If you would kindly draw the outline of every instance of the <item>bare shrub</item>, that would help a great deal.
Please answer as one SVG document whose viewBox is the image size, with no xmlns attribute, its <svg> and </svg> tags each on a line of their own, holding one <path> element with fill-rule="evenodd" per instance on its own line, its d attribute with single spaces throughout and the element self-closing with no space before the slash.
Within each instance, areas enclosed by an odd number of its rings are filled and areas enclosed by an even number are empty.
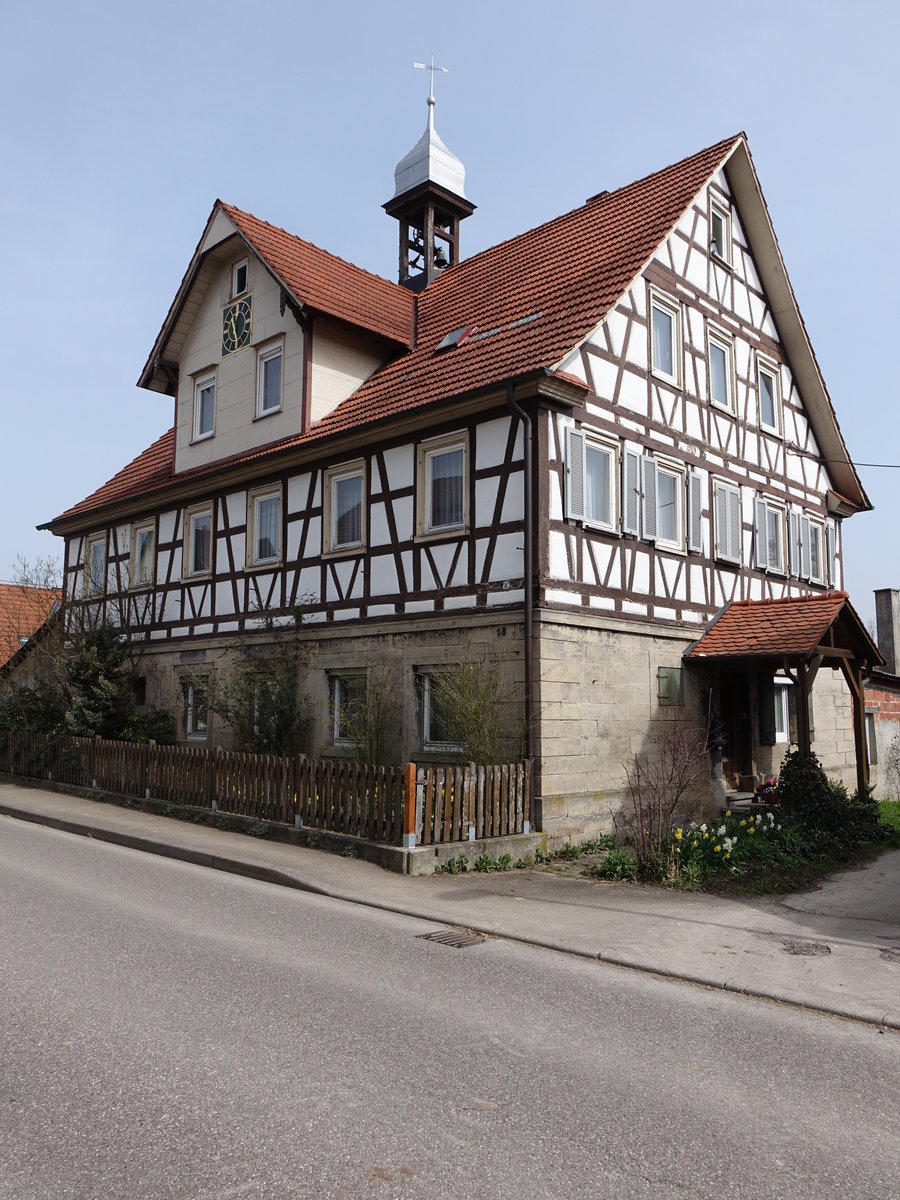
<svg viewBox="0 0 900 1200">
<path fill-rule="evenodd" d="M 635 857 L 639 878 L 673 880 L 676 874 L 676 862 L 672 832 L 676 813 L 709 780 L 708 728 L 674 719 L 664 732 L 651 738 L 647 751 L 635 755 L 625 768 L 630 798 L 620 811 L 612 815 L 618 841 L 631 849 Z"/>
</svg>

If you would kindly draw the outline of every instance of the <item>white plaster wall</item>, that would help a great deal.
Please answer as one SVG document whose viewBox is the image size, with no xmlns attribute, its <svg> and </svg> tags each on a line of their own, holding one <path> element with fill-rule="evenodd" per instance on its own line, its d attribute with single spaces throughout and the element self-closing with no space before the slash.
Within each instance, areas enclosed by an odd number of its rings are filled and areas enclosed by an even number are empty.
<svg viewBox="0 0 900 1200">
<path fill-rule="evenodd" d="M 314 323 L 312 341 L 311 419 L 313 425 L 332 411 L 364 382 L 385 360 L 384 351 L 372 336 L 357 330 L 349 330 L 336 322 L 318 316 Z"/>
</svg>

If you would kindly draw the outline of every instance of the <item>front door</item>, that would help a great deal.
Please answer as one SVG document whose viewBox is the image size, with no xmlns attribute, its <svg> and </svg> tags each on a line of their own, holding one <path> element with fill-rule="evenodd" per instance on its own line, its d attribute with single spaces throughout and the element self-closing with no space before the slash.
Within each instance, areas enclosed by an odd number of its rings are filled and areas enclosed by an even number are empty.
<svg viewBox="0 0 900 1200">
<path fill-rule="evenodd" d="M 745 672 L 721 671 L 719 688 L 719 706 L 724 735 L 723 762 L 723 775 L 727 788 L 743 790 L 744 780 L 752 775 L 752 737 L 749 677 Z"/>
</svg>

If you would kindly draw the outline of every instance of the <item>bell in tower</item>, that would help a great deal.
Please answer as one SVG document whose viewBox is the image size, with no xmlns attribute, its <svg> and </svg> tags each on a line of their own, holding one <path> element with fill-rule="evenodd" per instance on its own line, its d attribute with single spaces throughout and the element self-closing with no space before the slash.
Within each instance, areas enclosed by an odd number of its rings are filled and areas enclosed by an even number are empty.
<svg viewBox="0 0 900 1200">
<path fill-rule="evenodd" d="M 393 198 L 383 205 L 385 211 L 399 221 L 399 283 L 418 292 L 428 286 L 441 270 L 459 261 L 459 223 L 477 207 L 464 196 L 465 170 L 463 164 L 445 145 L 434 129 L 434 72 L 447 69 L 434 66 L 415 64 L 431 71 L 431 84 L 428 100 L 428 122 L 425 132 L 410 152 L 399 161 L 394 171 L 395 191 Z"/>
</svg>

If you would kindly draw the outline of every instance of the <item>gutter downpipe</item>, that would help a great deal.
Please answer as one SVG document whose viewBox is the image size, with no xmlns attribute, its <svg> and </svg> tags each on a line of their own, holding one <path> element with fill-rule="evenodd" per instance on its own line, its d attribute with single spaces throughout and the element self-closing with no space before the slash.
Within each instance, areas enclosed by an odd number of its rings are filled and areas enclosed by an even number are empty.
<svg viewBox="0 0 900 1200">
<path fill-rule="evenodd" d="M 532 456 L 533 434 L 531 419 L 514 399 L 515 381 L 509 378 L 506 382 L 506 402 L 511 412 L 522 422 L 524 437 L 523 447 L 524 465 L 524 544 L 523 549 L 524 623 L 526 755 L 532 769 L 532 783 L 529 800 L 529 824 L 532 832 L 534 828 L 534 764 L 535 760 L 533 718 L 533 614 L 534 610 L 533 577 L 533 531 Z"/>
</svg>

